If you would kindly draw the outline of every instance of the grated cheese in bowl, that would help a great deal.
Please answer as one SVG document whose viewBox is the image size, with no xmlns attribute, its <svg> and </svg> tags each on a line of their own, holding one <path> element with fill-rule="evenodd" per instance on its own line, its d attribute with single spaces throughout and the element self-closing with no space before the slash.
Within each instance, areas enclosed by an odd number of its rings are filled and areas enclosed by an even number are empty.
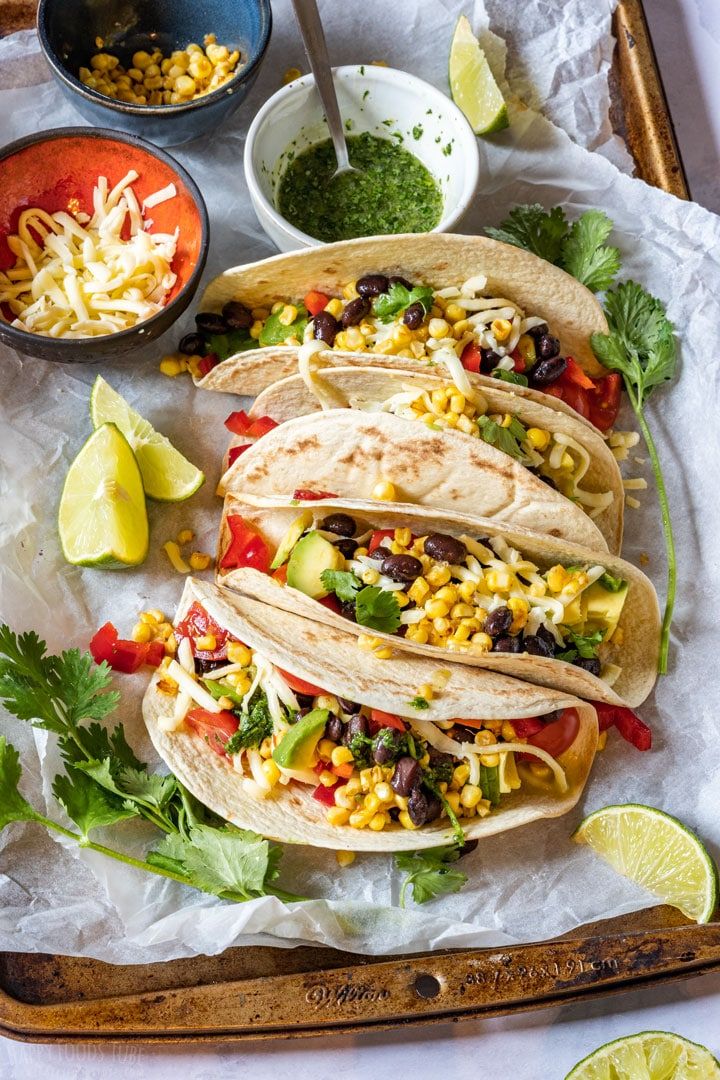
<svg viewBox="0 0 720 1080">
<path fill-rule="evenodd" d="M 93 192 L 93 217 L 79 213 L 75 216 L 62 210 L 51 215 L 39 208 L 29 208 L 20 214 L 17 233 L 6 240 L 16 259 L 16 266 L 0 273 L 0 305 L 6 305 L 15 317 L 9 324 L 18 329 L 54 338 L 84 338 L 107 335 L 129 329 L 159 313 L 178 278 L 172 269 L 179 233 L 177 226 L 173 234 L 148 232 L 143 211 L 178 194 L 173 184 L 145 198 L 142 210 L 132 186 L 139 174 L 133 169 L 109 191 L 108 178 L 100 176 Z"/>
</svg>

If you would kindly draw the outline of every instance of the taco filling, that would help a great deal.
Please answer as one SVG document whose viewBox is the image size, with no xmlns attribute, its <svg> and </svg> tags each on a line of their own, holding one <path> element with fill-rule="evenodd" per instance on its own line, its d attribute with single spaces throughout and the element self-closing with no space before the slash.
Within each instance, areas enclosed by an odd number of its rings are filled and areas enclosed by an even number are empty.
<svg viewBox="0 0 720 1080">
<path fill-rule="evenodd" d="M 214 364 L 249 349 L 287 345 L 297 347 L 317 340 L 325 350 L 399 357 L 446 368 L 459 390 L 469 396 L 471 385 L 464 371 L 479 373 L 543 391 L 561 399 L 603 431 L 615 422 L 620 402 L 621 377 L 615 373 L 594 380 L 570 357 L 562 355 L 560 342 L 542 318 L 525 312 L 508 298 L 484 295 L 488 278 L 479 274 L 456 286 L 438 289 L 412 283 L 402 277 L 371 273 L 345 285 L 339 297 L 314 290 L 292 303 L 270 300 L 267 307 L 249 309 L 239 299 L 227 302 L 220 313 L 202 312 L 196 316 L 197 333 L 189 335 L 180 343 L 180 351 L 195 354 L 197 375 L 207 374 Z"/>
<path fill-rule="evenodd" d="M 219 558 L 222 572 L 246 565 L 269 574 L 370 630 L 400 635 L 413 642 L 467 654 L 520 653 L 566 661 L 613 685 L 621 671 L 623 632 L 618 624 L 629 588 L 626 581 L 607 572 L 603 564 L 586 562 L 567 566 L 557 563 L 543 570 L 500 537 L 478 538 L 463 534 L 458 537 L 437 532 L 414 536 L 409 528 L 369 529 L 363 521 L 345 512 L 325 513 L 307 508 L 295 520 L 273 556 L 263 537 L 239 515 L 231 513 L 226 518 L 231 540 Z"/>
<path fill-rule="evenodd" d="M 444 818 L 463 842 L 462 825 L 473 818 L 484 817 L 524 784 L 565 793 L 568 787 L 564 770 L 556 759 L 573 744 L 580 726 L 577 708 L 565 708 L 543 716 L 512 720 L 479 719 L 430 722 L 421 718 L 438 687 L 407 687 L 408 704 L 418 717 L 405 718 L 336 696 L 277 667 L 261 654 L 232 637 L 196 600 L 174 629 L 178 658 L 166 658 L 159 672 L 157 691 L 176 702 L 160 724 L 167 735 L 190 729 L 234 769 L 245 793 L 258 800 L 274 799 L 293 785 L 310 787 L 330 825 L 381 832 L 391 828 L 415 829 Z"/>
</svg>

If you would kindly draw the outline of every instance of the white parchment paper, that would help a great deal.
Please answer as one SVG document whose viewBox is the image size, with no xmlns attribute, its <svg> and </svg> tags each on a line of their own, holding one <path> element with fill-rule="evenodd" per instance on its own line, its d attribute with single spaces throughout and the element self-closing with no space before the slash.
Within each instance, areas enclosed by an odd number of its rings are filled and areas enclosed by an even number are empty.
<svg viewBox="0 0 720 1080">
<path fill-rule="evenodd" d="M 464 229 L 472 233 L 500 220 L 515 202 L 562 203 L 573 214 L 589 207 L 603 207 L 614 219 L 625 272 L 665 300 L 680 333 L 683 361 L 678 384 L 656 396 L 650 409 L 669 488 L 679 556 L 679 587 L 671 657 L 672 671 L 640 711 L 656 733 L 653 753 L 640 755 L 614 737 L 600 756 L 580 807 L 568 817 L 491 839 L 462 865 L 471 878 L 462 893 L 419 908 L 397 909 L 398 880 L 389 857 L 360 856 L 351 868 L 339 871 L 333 854 L 287 848 L 282 881 L 291 890 L 323 899 L 285 907 L 272 897 L 233 907 L 91 854 L 63 848 L 33 826 L 13 826 L 0 836 L 0 948 L 82 953 L 117 962 L 162 960 L 249 942 L 288 946 L 304 941 L 375 953 L 503 943 L 555 936 L 591 919 L 645 907 L 648 898 L 568 841 L 583 813 L 607 803 L 638 800 L 676 813 L 718 852 L 717 601 L 720 578 L 720 511 L 717 491 L 720 292 L 720 219 L 636 181 L 588 145 L 626 165 L 607 127 L 607 66 L 611 51 L 608 5 L 586 0 L 556 6 L 532 0 L 520 12 L 498 0 L 488 0 L 488 13 L 477 3 L 474 18 L 479 31 L 490 25 L 507 39 L 510 92 L 546 112 L 514 105 L 511 130 L 481 143 L 481 184 Z M 95 367 L 51 365 L 1 349 L 0 592 L 3 618 L 19 629 L 37 628 L 55 651 L 70 644 L 85 647 L 96 626 L 110 618 L 126 633 L 145 606 L 174 610 L 183 582 L 170 568 L 159 546 L 185 526 L 195 529 L 198 549 L 212 551 L 220 506 L 212 494 L 227 436 L 221 422 L 239 399 L 196 392 L 189 380 L 162 377 L 156 363 L 191 322 L 191 313 L 164 341 L 127 361 L 103 365 L 102 374 L 207 473 L 207 484 L 186 506 L 150 505 L 151 552 L 144 568 L 116 574 L 72 568 L 62 562 L 54 525 L 63 476 L 89 431 L 88 398 Z M 212 237 L 206 280 L 221 269 L 271 253 L 249 206 L 242 171 L 243 134 L 260 103 L 277 88 L 286 67 L 307 68 L 287 0 L 277 0 L 272 45 L 258 83 L 229 127 L 176 153 L 201 185 L 210 212 Z M 424 0 L 392 7 L 379 0 L 366 0 L 360 11 L 323 4 L 333 59 L 339 63 L 381 60 L 412 70 L 445 90 L 447 51 L 454 22 L 464 5 L 454 0 Z M 32 32 L 0 42 L 0 137 L 3 143 L 35 130 L 81 122 L 48 80 Z M 4 716 L 1 727 L 22 751 L 27 795 L 62 820 L 49 788 L 59 763 L 54 740 Z M 659 516 L 648 466 L 631 459 L 628 473 L 647 476 L 651 485 L 640 510 L 628 510 L 625 555 L 635 561 L 647 555 L 647 570 L 662 593 L 665 571 Z M 145 679 L 119 676 L 124 701 L 118 714 L 140 754 L 153 760 L 138 710 Z M 113 829 L 114 844 L 141 853 L 154 838 L 149 828 L 131 823 Z M 492 58 L 502 65 L 504 49 L 488 36 Z"/>
</svg>

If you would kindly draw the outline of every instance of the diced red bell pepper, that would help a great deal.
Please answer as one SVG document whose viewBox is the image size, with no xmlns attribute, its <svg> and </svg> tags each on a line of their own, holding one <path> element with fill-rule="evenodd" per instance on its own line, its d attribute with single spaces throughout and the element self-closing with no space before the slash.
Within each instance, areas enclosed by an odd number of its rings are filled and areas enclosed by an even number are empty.
<svg viewBox="0 0 720 1080">
<path fill-rule="evenodd" d="M 339 779 L 338 782 L 330 787 L 326 787 L 321 784 L 316 787 L 312 794 L 313 798 L 327 806 L 331 807 L 335 805 L 335 793 L 341 782 Z"/>
<path fill-rule="evenodd" d="M 400 717 L 377 709 L 371 709 L 371 714 L 369 724 L 370 733 L 374 735 L 383 728 L 392 728 L 402 732 L 406 730 L 407 725 Z"/>
<path fill-rule="evenodd" d="M 201 377 L 203 377 L 209 373 L 219 362 L 217 355 L 213 353 L 210 353 L 200 359 L 198 366 L 198 369 Z"/>
<path fill-rule="evenodd" d="M 522 739 L 526 739 L 540 731 L 544 726 L 544 722 L 538 717 L 529 717 L 525 718 L 513 719 L 511 722 L 518 738 Z"/>
<path fill-rule="evenodd" d="M 228 515 L 227 522 L 231 535 L 231 540 L 221 559 L 220 564 L 222 569 L 233 569 L 241 567 L 251 567 L 263 573 L 269 573 L 271 558 L 268 546 L 257 530 L 246 522 L 240 515 Z"/>
<path fill-rule="evenodd" d="M 311 316 L 315 316 L 325 309 L 330 299 L 327 295 L 319 291 L 311 290 L 304 296 L 304 305 Z"/>
<path fill-rule="evenodd" d="M 463 350 L 461 357 L 462 366 L 468 371 L 478 373 L 481 371 L 482 357 L 481 347 L 474 341 L 468 343 Z"/>
<path fill-rule="evenodd" d="M 368 553 L 371 554 L 382 544 L 384 540 L 389 538 L 394 539 L 394 532 L 393 528 L 388 530 L 375 530 L 372 535 L 368 547 Z"/>
<path fill-rule="evenodd" d="M 230 413 L 224 422 L 225 426 L 234 434 L 241 436 L 247 436 L 258 439 L 278 425 L 270 416 L 264 415 L 260 417 L 252 418 L 247 415 L 243 409 Z"/>
<path fill-rule="evenodd" d="M 527 364 L 525 359 L 517 348 L 510 354 L 514 362 L 514 372 L 522 373 L 526 370 Z"/>
<path fill-rule="evenodd" d="M 107 622 L 96 633 L 90 642 L 89 649 L 96 663 L 106 661 L 113 670 L 122 673 L 133 674 L 146 663 L 157 667 L 164 655 L 164 647 L 162 643 L 141 643 L 119 638 L 113 623 Z"/>
<path fill-rule="evenodd" d="M 246 451 L 255 444 L 251 443 L 240 445 L 230 447 L 228 451 L 228 468 Z"/>
<path fill-rule="evenodd" d="M 622 737 L 640 751 L 650 750 L 652 746 L 652 731 L 629 707 L 613 705 L 595 701 L 591 703 L 596 710 L 598 717 L 599 731 L 606 731 L 612 726 L 616 727 Z"/>
<path fill-rule="evenodd" d="M 312 767 L 312 771 L 319 776 L 322 772 L 329 768 L 330 764 L 328 761 L 320 760 Z"/>
<path fill-rule="evenodd" d="M 205 741 L 210 748 L 219 755 L 224 756 L 226 743 L 239 727 L 239 721 L 233 713 L 225 710 L 216 713 L 202 708 L 197 708 L 190 711 L 185 718 L 188 726 Z"/>
<path fill-rule="evenodd" d="M 327 596 L 322 598 L 319 598 L 317 602 L 334 612 L 338 614 L 342 613 L 342 608 L 340 602 L 336 596 L 332 593 Z"/>
<path fill-rule="evenodd" d="M 190 640 L 193 650 L 193 654 L 199 658 L 212 661 L 227 659 L 227 642 L 232 639 L 228 632 L 215 621 L 198 602 L 193 602 L 183 620 L 175 627 L 175 636 L 179 639 L 186 638 Z M 217 647 L 213 650 L 197 650 L 195 642 L 198 639 L 209 635 L 214 636 Z"/>
<path fill-rule="evenodd" d="M 283 565 L 277 568 L 273 571 L 271 576 L 282 584 L 287 584 L 287 573 L 288 571 L 287 564 L 283 564 Z"/>
<path fill-rule="evenodd" d="M 618 372 L 613 372 L 602 378 L 594 381 L 594 390 L 589 398 L 590 420 L 601 431 L 608 431 L 615 422 L 620 407 L 622 384 L 622 377 Z"/>
<path fill-rule="evenodd" d="M 287 672 L 275 665 L 276 669 L 290 688 L 297 693 L 308 696 L 318 696 L 326 693 L 324 690 L 307 681 L 288 672 Z"/>
<path fill-rule="evenodd" d="M 248 435 L 254 438 L 259 438 L 266 434 L 271 430 L 278 426 L 278 423 L 268 415 L 263 416 L 252 419 L 247 432 Z"/>
<path fill-rule="evenodd" d="M 561 378 L 564 381 L 570 382 L 584 389 L 589 390 L 595 389 L 595 382 L 584 372 L 582 368 L 573 358 L 568 356 L 566 359 L 566 367 Z"/>
<path fill-rule="evenodd" d="M 299 501 L 314 501 L 337 497 L 336 493 L 333 493 L 321 491 L 314 491 L 310 489 L 296 489 L 293 494 L 293 499 Z"/>
</svg>

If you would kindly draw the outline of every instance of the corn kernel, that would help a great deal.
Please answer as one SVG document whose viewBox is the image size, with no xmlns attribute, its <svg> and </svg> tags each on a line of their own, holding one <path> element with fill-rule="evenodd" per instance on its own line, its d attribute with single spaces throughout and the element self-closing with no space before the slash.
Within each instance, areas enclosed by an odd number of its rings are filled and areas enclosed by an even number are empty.
<svg viewBox="0 0 720 1080">
<path fill-rule="evenodd" d="M 380 800 L 374 792 L 370 792 L 365 797 L 363 801 L 363 808 L 368 811 L 375 813 L 380 807 Z"/>
<path fill-rule="evenodd" d="M 333 787 L 337 782 L 337 776 L 329 770 L 324 770 L 319 774 L 318 779 L 320 784 L 325 787 Z"/>
<path fill-rule="evenodd" d="M 370 820 L 368 824 L 369 829 L 373 831 L 383 831 L 388 820 L 387 816 L 383 813 L 376 813 Z"/>
<path fill-rule="evenodd" d="M 549 431 L 535 427 L 532 427 L 527 430 L 527 440 L 531 447 L 540 451 L 545 450 L 549 445 L 551 436 Z"/>
<path fill-rule="evenodd" d="M 414 625 L 409 625 L 406 632 L 406 638 L 419 644 L 427 644 L 429 635 L 427 628 L 421 624 L 416 624 Z"/>
<path fill-rule="evenodd" d="M 452 778 L 452 784 L 455 789 L 459 790 L 467 783 L 470 773 L 469 765 L 465 763 L 462 763 L 454 768 Z"/>
<path fill-rule="evenodd" d="M 337 863 L 341 868 L 345 868 L 351 865 L 355 861 L 356 853 L 352 851 L 336 851 L 336 859 Z M 330 822 L 336 824 L 345 824 L 345 822 Z"/>
<path fill-rule="evenodd" d="M 381 781 L 374 789 L 374 794 L 381 803 L 392 803 L 394 800 L 395 794 L 390 784 L 385 781 Z"/>
<path fill-rule="evenodd" d="M 453 791 L 448 791 L 445 795 L 446 800 L 453 812 L 457 815 L 460 809 L 460 796 L 459 792 Z"/>
<path fill-rule="evenodd" d="M 503 319 L 496 319 L 491 322 L 490 328 L 495 338 L 496 342 L 500 343 L 508 339 L 512 330 L 512 324 L 509 320 Z"/>
<path fill-rule="evenodd" d="M 473 617 L 474 611 L 473 607 L 465 603 L 457 603 L 452 608 L 450 614 L 452 619 L 469 619 Z"/>
<path fill-rule="evenodd" d="M 549 766 L 542 762 L 538 761 L 534 761 L 529 764 L 529 768 L 532 774 L 537 778 L 543 780 L 549 779 L 552 775 L 552 771 Z"/>
<path fill-rule="evenodd" d="M 487 755 L 481 756 L 481 761 L 483 765 L 487 768 L 492 768 L 498 766 L 500 761 L 500 757 L 499 754 L 491 754 Z"/>
<path fill-rule="evenodd" d="M 382 660 L 391 659 L 393 656 L 393 651 L 391 646 L 381 646 L 375 648 L 373 651 L 376 658 Z"/>
<path fill-rule="evenodd" d="M 182 545 L 188 543 L 194 539 L 194 534 L 192 530 L 187 529 L 183 529 L 178 533 L 177 540 L 178 544 Z"/>
<path fill-rule="evenodd" d="M 345 789 L 346 793 L 353 796 L 358 794 L 361 790 L 361 781 L 357 776 L 353 776 L 346 782 Z"/>
<path fill-rule="evenodd" d="M 607 729 L 599 734 L 598 743 L 597 745 L 598 751 L 604 750 L 606 745 L 607 739 Z"/>
<path fill-rule="evenodd" d="M 342 826 L 347 824 L 350 814 L 350 810 L 342 806 L 334 806 L 327 809 L 326 818 L 328 823 L 334 826 Z M 337 852 L 338 862 L 340 857 L 341 852 Z"/>
<path fill-rule="evenodd" d="M 401 609 L 407 606 L 410 602 L 407 594 L 402 591 L 395 591 L 394 594 L 396 601 L 398 605 Z"/>
<path fill-rule="evenodd" d="M 433 339 L 438 340 L 445 338 L 450 334 L 450 325 L 444 318 L 431 318 L 428 324 L 428 328 L 429 334 Z"/>
<path fill-rule="evenodd" d="M 423 577 L 418 577 L 407 591 L 408 598 L 418 606 L 422 604 L 429 593 L 430 589 L 428 584 Z"/>
<path fill-rule="evenodd" d="M 133 628 L 131 636 L 134 642 L 143 643 L 149 642 L 151 640 L 152 634 L 151 626 L 145 622 L 139 621 Z"/>
<path fill-rule="evenodd" d="M 334 766 L 338 766 L 355 761 L 352 752 L 348 747 L 342 746 L 337 746 L 331 751 L 330 760 Z"/>
<path fill-rule="evenodd" d="M 368 568 L 362 572 L 361 577 L 362 582 L 366 585 L 376 585 L 380 578 L 380 575 L 378 571 L 372 568 Z"/>
<path fill-rule="evenodd" d="M 318 743 L 316 748 L 318 755 L 321 760 L 330 760 L 334 749 L 336 748 L 336 744 L 330 739 L 323 738 Z"/>
<path fill-rule="evenodd" d="M 296 306 L 292 304 L 286 304 L 278 317 L 279 323 L 284 326 L 289 326 L 296 321 L 298 314 L 298 310 Z"/>
<path fill-rule="evenodd" d="M 193 552 L 189 559 L 189 563 L 192 570 L 197 571 L 203 571 L 209 568 L 212 561 L 212 556 L 206 553 L 198 552 Z"/>
<path fill-rule="evenodd" d="M 348 810 L 351 811 L 356 808 L 356 802 L 354 797 L 347 789 L 347 785 L 340 785 L 335 790 L 334 796 L 336 805 Z"/>
<path fill-rule="evenodd" d="M 472 635 L 471 640 L 473 644 L 487 651 L 492 649 L 493 642 L 491 637 L 487 634 L 483 632 L 479 632 Z"/>
<path fill-rule="evenodd" d="M 498 592 L 507 591 L 511 586 L 511 578 L 509 573 L 505 570 L 499 570 L 491 569 L 486 572 L 485 579 L 487 586 L 493 593 Z"/>
<path fill-rule="evenodd" d="M 351 326 L 345 333 L 345 339 L 346 347 L 353 351 L 359 350 L 363 348 L 365 343 L 365 338 L 357 326 Z"/>
<path fill-rule="evenodd" d="M 171 634 L 164 643 L 165 654 L 168 656 L 174 656 L 177 651 L 178 643 L 174 634 Z"/>
<path fill-rule="evenodd" d="M 227 657 L 229 662 L 239 664 L 244 667 L 249 665 L 252 658 L 252 651 L 239 642 L 229 642 L 227 645 Z"/>
<path fill-rule="evenodd" d="M 275 762 L 270 758 L 263 761 L 261 766 L 263 774 L 271 786 L 275 786 L 279 781 L 281 774 L 279 769 Z"/>
<path fill-rule="evenodd" d="M 436 564 L 431 566 L 424 576 L 429 585 L 437 589 L 448 583 L 451 579 L 452 575 L 448 565 Z"/>
<path fill-rule="evenodd" d="M 412 542 L 412 534 L 410 528 L 399 528 L 394 530 L 394 540 L 404 548 L 409 548 Z"/>
<path fill-rule="evenodd" d="M 343 297 L 348 300 L 356 299 L 359 295 L 357 291 L 355 282 L 351 282 L 347 284 L 342 288 Z"/>
<path fill-rule="evenodd" d="M 364 634 L 360 634 L 357 639 L 358 647 L 365 651 L 370 651 L 382 645 L 381 639 L 378 638 L 371 635 Z"/>
<path fill-rule="evenodd" d="M 414 830 L 418 827 L 412 821 L 407 810 L 401 810 L 399 816 L 399 820 L 402 827 L 408 830 Z"/>
<path fill-rule="evenodd" d="M 350 826 L 354 828 L 362 828 L 367 826 L 373 814 L 364 811 L 356 811 L 350 814 L 349 821 Z"/>
<path fill-rule="evenodd" d="M 394 501 L 396 498 L 396 490 L 394 485 L 390 481 L 382 480 L 375 484 L 371 494 L 372 499 L 384 501 Z"/>
<path fill-rule="evenodd" d="M 484 728 L 490 731 L 496 736 L 500 733 L 502 726 L 502 721 L 499 719 L 489 719 L 484 721 Z"/>
<path fill-rule="evenodd" d="M 433 628 L 436 634 L 441 637 L 450 633 L 451 629 L 451 623 L 447 618 L 441 617 L 437 617 L 433 619 Z"/>
<path fill-rule="evenodd" d="M 435 594 L 434 599 L 444 601 L 449 607 L 458 601 L 458 595 L 456 587 L 453 585 L 448 584 L 440 588 Z"/>
<path fill-rule="evenodd" d="M 433 598 L 425 602 L 424 609 L 429 618 L 433 619 L 446 617 L 449 611 L 449 605 L 444 601 Z"/>
<path fill-rule="evenodd" d="M 546 573 L 545 578 L 548 588 L 553 592 L 560 592 L 568 582 L 569 577 L 564 567 L 558 564 L 554 566 Z"/>
<path fill-rule="evenodd" d="M 326 306 L 324 310 L 337 319 L 341 316 L 343 309 L 342 301 L 338 298 L 332 298 Z"/>
<path fill-rule="evenodd" d="M 393 329 L 392 338 L 395 343 L 402 346 L 410 344 L 412 340 L 412 332 L 405 324 L 400 324 Z"/>
<path fill-rule="evenodd" d="M 185 369 L 185 365 L 178 359 L 172 356 L 165 356 L 161 361 L 159 367 L 162 374 L 170 377 L 174 377 L 182 373 Z"/>
<path fill-rule="evenodd" d="M 465 318 L 465 310 L 456 303 L 451 302 L 446 305 L 444 312 L 445 318 L 451 322 L 455 323 Z"/>
<path fill-rule="evenodd" d="M 272 737 L 266 737 L 261 743 L 259 749 L 260 754 L 263 759 L 267 759 L 272 757 L 273 746 Z"/>
<path fill-rule="evenodd" d="M 478 803 L 482 797 L 482 791 L 477 785 L 471 784 L 465 784 L 460 794 L 460 802 L 461 806 L 467 809 L 473 809 Z"/>
<path fill-rule="evenodd" d="M 516 732 L 514 726 L 510 721 L 506 720 L 502 724 L 501 732 L 503 740 L 510 742 L 514 741 L 516 737 Z"/>
</svg>

